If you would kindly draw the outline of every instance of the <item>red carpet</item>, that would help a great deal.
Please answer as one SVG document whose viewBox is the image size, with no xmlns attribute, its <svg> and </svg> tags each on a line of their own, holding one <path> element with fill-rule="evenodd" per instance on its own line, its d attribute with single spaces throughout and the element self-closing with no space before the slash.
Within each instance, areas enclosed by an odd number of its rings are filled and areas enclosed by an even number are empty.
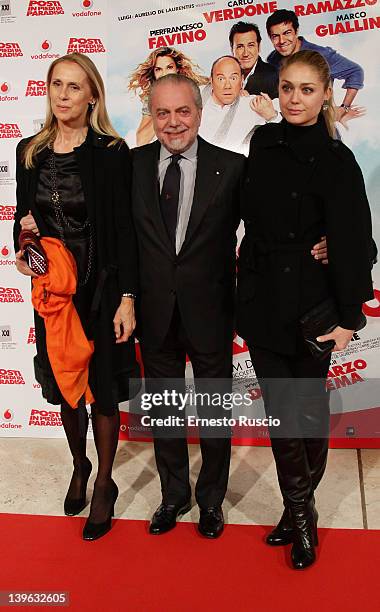
<svg viewBox="0 0 380 612">
<path fill-rule="evenodd" d="M 264 545 L 262 539 L 268 527 L 227 525 L 225 532 L 219 540 L 212 541 L 199 537 L 193 524 L 179 523 L 175 530 L 163 536 L 148 536 L 146 521 L 116 520 L 110 534 L 97 542 L 83 542 L 81 538 L 82 518 L 53 517 L 4 514 L 0 516 L 0 531 L 2 555 L 0 590 L 66 591 L 70 593 L 70 610 L 78 611 L 131 612 L 171 612 L 220 611 L 295 612 L 300 609 L 309 612 L 351 612 L 380 610 L 378 568 L 380 564 L 380 531 L 320 529 L 320 558 L 314 567 L 297 573 L 289 567 L 289 547 L 273 549 Z"/>
</svg>

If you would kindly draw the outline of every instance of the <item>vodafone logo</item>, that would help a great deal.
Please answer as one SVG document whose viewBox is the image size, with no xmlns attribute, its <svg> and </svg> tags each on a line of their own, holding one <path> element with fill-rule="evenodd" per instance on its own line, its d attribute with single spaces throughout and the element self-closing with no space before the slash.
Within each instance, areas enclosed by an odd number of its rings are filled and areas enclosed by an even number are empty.
<svg viewBox="0 0 380 612">
<path fill-rule="evenodd" d="M 27 12 L 27 16 L 36 16 L 53 15 L 57 15 L 64 14 L 64 11 L 62 7 L 60 2 L 57 0 L 48 1 L 30 0 Z"/>
<path fill-rule="evenodd" d="M 61 56 L 57 53 L 49 53 L 52 47 L 52 44 L 50 40 L 46 39 L 44 39 L 39 45 L 38 50 L 39 52 L 35 54 L 31 55 L 31 59 L 41 60 L 42 59 L 55 59 Z"/>
<path fill-rule="evenodd" d="M 90 54 L 91 53 L 104 53 L 106 50 L 100 38 L 70 38 L 67 50 L 67 53 L 72 53 L 74 52 Z"/>
<path fill-rule="evenodd" d="M 35 344 L 36 342 L 35 329 L 34 327 L 30 327 L 28 335 L 27 344 Z"/>
<path fill-rule="evenodd" d="M 12 411 L 8 409 L 2 415 L 4 421 L 9 422 L 13 420 L 14 416 Z"/>
<path fill-rule="evenodd" d="M 7 246 L 9 245 L 4 245 L 0 250 L 0 256 L 3 258 L 7 258 L 9 257 L 11 252 L 9 247 Z"/>
<path fill-rule="evenodd" d="M 100 16 L 103 12 L 95 10 L 93 11 L 91 10 L 94 4 L 92 0 L 80 0 L 79 4 L 82 10 L 81 12 L 73 12 L 72 15 L 74 17 L 87 17 Z"/>
<path fill-rule="evenodd" d="M 23 53 L 21 49 L 19 44 L 16 42 L 4 42 L 0 41 L 0 58 L 3 57 L 22 57 Z"/>
<path fill-rule="evenodd" d="M 27 86 L 25 94 L 26 98 L 28 96 L 45 96 L 47 91 L 45 81 L 39 80 L 29 80 Z"/>
<path fill-rule="evenodd" d="M 22 134 L 17 124 L 13 123 L 8 123 L 6 124 L 0 123 L 0 139 L 7 138 L 21 138 Z"/>
<path fill-rule="evenodd" d="M 16 101 L 18 100 L 18 96 L 11 96 L 7 95 L 10 91 L 11 90 L 11 86 L 9 82 L 4 82 L 0 84 L 0 102 Z M 1 95 L 4 94 L 6 95 Z"/>
<path fill-rule="evenodd" d="M 0 203 L 0 221 L 13 221 L 14 219 L 14 215 L 16 211 L 16 206 L 6 205 L 1 205 Z M 1 177 L 2 168 L 7 169 L 2 171 L 6 172 L 8 171 L 8 165 L 6 165 L 2 166 L 0 161 L 0 175 Z"/>
<path fill-rule="evenodd" d="M 6 409 L 1 415 L 1 420 L 3 421 L 0 425 L 1 430 L 2 429 L 21 429 L 23 425 L 19 424 L 12 423 L 14 416 L 13 411 L 9 410 L 11 409 Z"/>
<path fill-rule="evenodd" d="M 23 384 L 24 386 L 25 382 L 24 379 L 20 371 L 16 370 L 12 370 L 0 369 L 0 384 L 16 384 L 18 385 Z"/>
<path fill-rule="evenodd" d="M 0 287 L 0 303 L 22 303 L 24 302 L 23 298 L 19 289 L 15 288 Z"/>
</svg>

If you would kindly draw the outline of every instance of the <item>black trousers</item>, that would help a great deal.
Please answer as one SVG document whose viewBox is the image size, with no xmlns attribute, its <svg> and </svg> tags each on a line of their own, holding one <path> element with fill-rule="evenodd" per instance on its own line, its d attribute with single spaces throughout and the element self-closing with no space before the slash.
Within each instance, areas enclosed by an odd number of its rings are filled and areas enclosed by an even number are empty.
<svg viewBox="0 0 380 612">
<path fill-rule="evenodd" d="M 170 390 L 174 387 L 178 391 L 185 391 L 185 379 L 186 355 L 188 355 L 193 368 L 196 392 L 210 392 L 217 391 L 227 392 L 231 389 L 232 367 L 232 341 L 226 339 L 225 349 L 211 353 L 201 353 L 194 348 L 183 326 L 178 308 L 176 306 L 166 340 L 160 349 L 151 349 L 141 344 L 147 392 L 161 392 L 166 389 Z M 227 489 L 231 450 L 231 431 L 229 427 L 218 427 L 213 430 L 208 427 L 199 427 L 202 463 L 195 489 L 196 501 L 201 508 L 221 505 Z M 190 499 L 191 491 L 189 480 L 189 464 L 186 434 L 186 426 L 171 428 L 170 435 L 163 435 L 163 431 L 153 428 L 155 456 L 161 483 L 163 503 L 170 504 L 179 504 Z M 200 418 L 215 418 L 229 416 L 223 408 L 212 406 L 196 407 Z M 179 416 L 178 409 L 172 409 L 171 414 Z M 154 417 L 157 412 L 152 410 L 150 415 Z M 165 379 L 176 379 L 169 381 L 165 384 Z M 164 416 L 161 410 L 160 416 Z"/>
<path fill-rule="evenodd" d="M 325 383 L 330 363 L 330 355 L 324 361 L 317 361 L 300 342 L 300 348 L 295 356 L 287 356 L 257 347 L 249 347 L 252 362 L 262 392 L 266 414 L 280 420 L 280 427 L 270 427 L 271 443 L 276 465 L 279 484 L 285 505 L 296 503 L 307 503 L 313 496 L 315 490 L 323 476 L 326 466 L 328 450 L 329 422 L 329 393 L 326 389 Z"/>
</svg>

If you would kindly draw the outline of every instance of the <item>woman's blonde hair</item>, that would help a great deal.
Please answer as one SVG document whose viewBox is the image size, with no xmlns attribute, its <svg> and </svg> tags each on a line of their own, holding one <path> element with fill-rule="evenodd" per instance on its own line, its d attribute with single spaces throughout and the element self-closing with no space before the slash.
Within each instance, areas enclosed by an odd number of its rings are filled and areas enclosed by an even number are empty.
<svg viewBox="0 0 380 612">
<path fill-rule="evenodd" d="M 331 87 L 331 94 L 330 98 L 325 100 L 321 112 L 324 118 L 329 135 L 333 138 L 336 138 L 335 118 L 336 114 L 335 111 L 336 109 L 333 97 L 331 75 L 329 65 L 323 56 L 319 53 L 315 51 L 304 50 L 291 55 L 283 59 L 280 68 L 280 75 L 288 67 L 298 63 L 306 65 L 315 70 L 324 86 L 324 90 L 326 91 Z"/>
<path fill-rule="evenodd" d="M 151 84 L 155 81 L 154 70 L 157 58 L 167 56 L 172 58 L 177 68 L 177 73 L 185 76 L 193 80 L 198 86 L 209 83 L 209 78 L 200 74 L 201 68 L 195 63 L 194 63 L 182 52 L 170 47 L 162 47 L 151 52 L 145 61 L 139 64 L 135 71 L 130 76 L 128 90 L 137 93 L 137 90 L 140 90 L 139 97 L 143 101 L 148 97 Z"/>
<path fill-rule="evenodd" d="M 63 62 L 72 62 L 80 66 L 86 74 L 95 102 L 93 110 L 90 105 L 87 114 L 87 123 L 98 133 L 102 135 L 112 136 L 114 138 L 109 144 L 110 146 L 122 141 L 121 137 L 116 132 L 112 125 L 107 112 L 105 102 L 105 90 L 103 80 L 97 68 L 91 59 L 87 55 L 75 52 L 60 57 L 52 62 L 48 70 L 46 81 L 47 87 L 47 110 L 44 125 L 41 131 L 35 135 L 25 147 L 22 156 L 22 160 L 26 168 L 33 168 L 35 157 L 57 137 L 58 125 L 57 120 L 52 111 L 49 90 L 55 66 Z"/>
</svg>

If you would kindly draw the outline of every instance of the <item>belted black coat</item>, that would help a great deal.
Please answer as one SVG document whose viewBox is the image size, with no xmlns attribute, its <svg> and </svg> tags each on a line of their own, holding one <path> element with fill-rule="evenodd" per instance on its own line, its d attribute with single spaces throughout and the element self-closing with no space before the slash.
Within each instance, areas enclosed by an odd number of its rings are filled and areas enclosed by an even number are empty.
<svg viewBox="0 0 380 612">
<path fill-rule="evenodd" d="M 93 263 L 96 267 L 92 322 L 92 332 L 95 349 L 90 366 L 90 385 L 100 412 L 105 414 L 113 412 L 118 402 L 128 399 L 131 392 L 129 381 L 130 377 L 137 377 L 139 373 L 135 358 L 134 338 L 125 343 L 116 345 L 113 324 L 113 318 L 124 292 L 136 293 L 138 280 L 137 248 L 130 210 L 130 186 L 131 168 L 130 153 L 126 143 L 107 146 L 113 138 L 101 135 L 89 128 L 86 140 L 81 146 L 74 149 L 82 184 L 88 215 L 95 233 L 96 255 Z M 49 235 L 49 231 L 35 204 L 39 167 L 48 154 L 48 149 L 44 149 L 38 156 L 33 169 L 26 169 L 21 159 L 22 150 L 31 137 L 20 141 L 17 147 L 17 203 L 14 227 L 14 237 L 15 251 L 19 250 L 18 241 L 20 230 L 20 219 L 31 211 L 42 237 Z M 59 404 L 61 399 L 51 372 L 46 350 L 44 322 L 35 312 L 37 357 L 35 361 L 37 378 L 41 385 L 43 394 L 50 403 Z"/>
<path fill-rule="evenodd" d="M 341 141 L 330 138 L 322 116 L 315 126 L 293 127 L 284 120 L 279 124 L 268 124 L 258 129 L 252 138 L 246 177 L 242 194 L 242 215 L 245 225 L 245 236 L 242 242 L 238 264 L 237 313 L 237 330 L 250 346 L 256 346 L 287 355 L 295 354 L 300 333 L 299 318 L 330 295 L 335 299 L 340 315 L 340 326 L 354 330 L 363 301 L 372 300 L 371 261 L 373 257 L 371 218 L 362 174 L 353 154 Z M 311 257 L 310 250 L 322 235 L 327 235 L 329 264 L 325 266 Z"/>
</svg>

